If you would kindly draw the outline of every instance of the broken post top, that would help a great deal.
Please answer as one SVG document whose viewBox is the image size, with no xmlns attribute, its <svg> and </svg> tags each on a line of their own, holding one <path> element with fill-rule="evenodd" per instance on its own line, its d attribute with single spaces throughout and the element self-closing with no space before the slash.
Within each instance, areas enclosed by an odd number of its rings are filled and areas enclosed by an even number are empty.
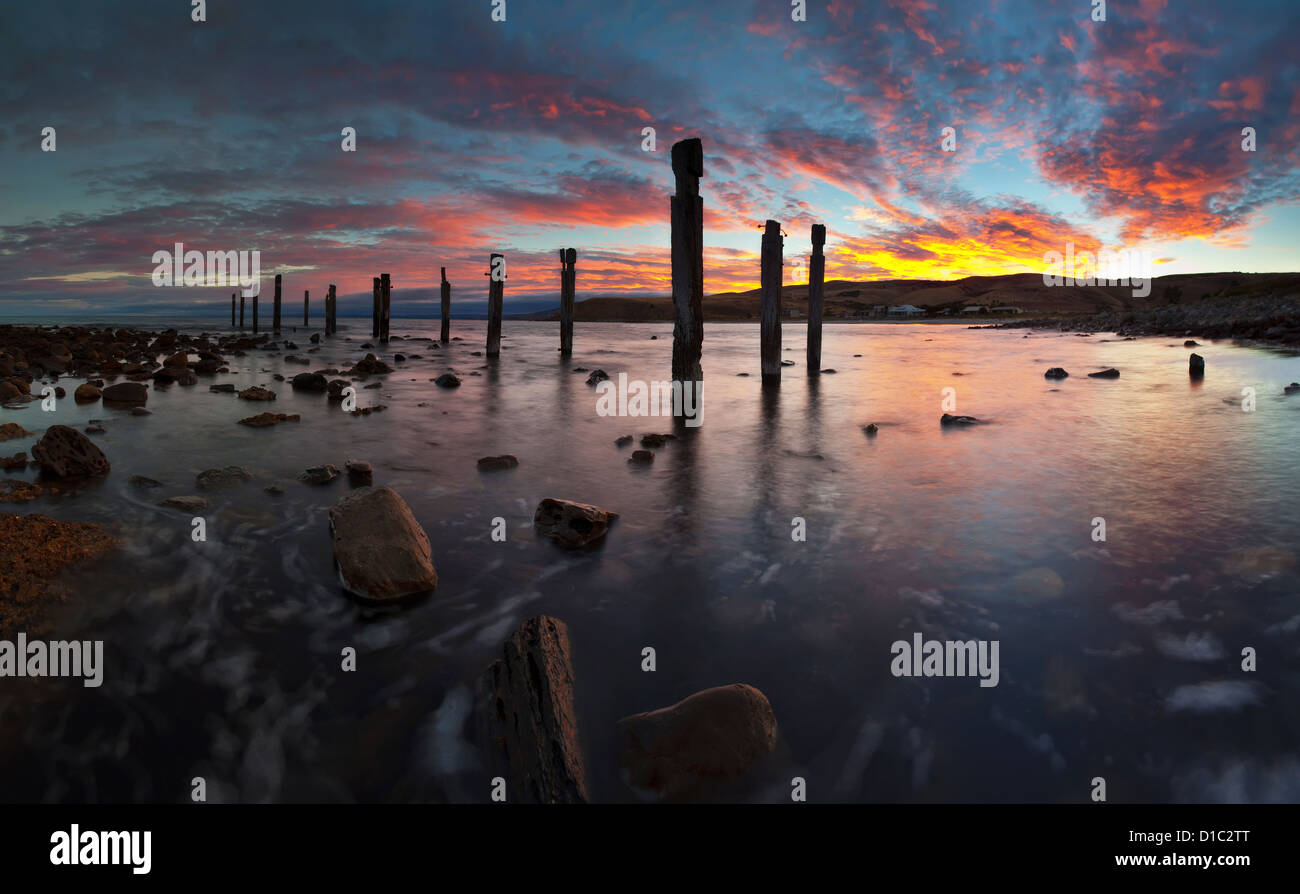
<svg viewBox="0 0 1300 894">
<path fill-rule="evenodd" d="M 441 282 L 447 282 L 446 273 L 446 268 L 441 266 Z"/>
<path fill-rule="evenodd" d="M 672 148 L 672 164 L 673 170 L 679 182 L 685 178 L 693 178 L 697 179 L 703 176 L 703 162 L 702 143 L 697 137 L 676 142 Z"/>
<path fill-rule="evenodd" d="M 826 240 L 826 228 L 824 224 L 812 224 L 811 236 L 813 245 L 818 246 L 824 245 Z"/>
<path fill-rule="evenodd" d="M 571 267 L 576 263 L 576 249 L 572 248 L 568 248 L 562 252 L 563 258 L 566 264 Z"/>
<path fill-rule="evenodd" d="M 765 237 L 780 237 L 781 234 L 779 222 L 770 219 L 766 221 L 765 228 Z"/>
</svg>

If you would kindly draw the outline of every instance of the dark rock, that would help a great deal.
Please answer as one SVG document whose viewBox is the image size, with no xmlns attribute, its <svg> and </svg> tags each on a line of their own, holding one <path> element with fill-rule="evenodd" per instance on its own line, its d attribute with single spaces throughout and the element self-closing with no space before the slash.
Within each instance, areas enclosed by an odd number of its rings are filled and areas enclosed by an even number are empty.
<svg viewBox="0 0 1300 894">
<path fill-rule="evenodd" d="M 16 423 L 4 423 L 0 425 L 0 441 L 5 441 L 23 437 L 30 437 L 33 433 L 26 430 Z"/>
<path fill-rule="evenodd" d="M 1204 376 L 1204 371 L 1205 367 L 1204 358 L 1200 354 L 1192 353 L 1189 357 L 1189 375 L 1193 378 L 1200 378 Z"/>
<path fill-rule="evenodd" d="M 235 393 L 235 385 L 232 383 L 222 383 L 218 384 L 210 385 L 209 390 L 214 393 Z"/>
<path fill-rule="evenodd" d="M 360 598 L 385 601 L 401 599 L 436 589 L 438 580 L 427 535 L 400 496 L 389 487 L 365 487 L 353 491 L 338 502 L 329 512 L 334 555 L 343 587 Z"/>
<path fill-rule="evenodd" d="M 538 505 L 534 518 L 534 525 L 537 536 L 546 538 L 565 548 L 578 548 L 591 545 L 601 540 L 607 532 L 610 524 L 618 517 L 617 513 L 592 505 L 545 497 Z"/>
<path fill-rule="evenodd" d="M 647 465 L 653 463 L 655 454 L 651 450 L 638 449 L 633 451 L 632 455 L 628 460 L 629 464 Z"/>
<path fill-rule="evenodd" d="M 1050 369 L 1044 374 L 1045 378 L 1054 379 L 1063 379 L 1068 377 L 1069 373 L 1062 368 L 1056 367 Z"/>
<path fill-rule="evenodd" d="M 251 480 L 253 476 L 249 471 L 237 466 L 226 466 L 228 467 L 210 469 L 200 473 L 196 477 L 196 484 L 201 489 L 212 489 L 240 484 Z"/>
<path fill-rule="evenodd" d="M 669 441 L 676 440 L 676 436 L 672 434 L 662 434 L 648 433 L 642 435 L 640 443 L 643 448 L 663 448 Z"/>
<path fill-rule="evenodd" d="M 325 376 L 318 373 L 301 373 L 293 377 L 291 385 L 294 390 L 321 393 L 327 392 L 328 387 L 328 381 Z"/>
<path fill-rule="evenodd" d="M 481 471 L 503 470 L 517 467 L 519 463 L 517 458 L 512 455 L 506 454 L 497 456 L 488 456 L 480 458 L 477 462 L 477 468 Z"/>
<path fill-rule="evenodd" d="M 608 380 L 609 378 L 608 374 L 603 369 L 596 369 L 590 373 L 586 381 L 586 384 L 591 385 L 595 385 L 602 381 Z"/>
<path fill-rule="evenodd" d="M 136 406 L 131 409 L 131 416 L 143 416 L 152 415 L 153 412 L 142 406 Z"/>
<path fill-rule="evenodd" d="M 1184 342 L 1184 347 L 1195 347 L 1199 346 L 1199 342 L 1189 339 Z"/>
<path fill-rule="evenodd" d="M 109 471 L 110 464 L 103 452 L 84 435 L 67 426 L 56 425 L 50 427 L 32 449 L 32 457 L 41 467 L 43 473 L 60 477 L 84 477 L 101 475 Z"/>
<path fill-rule="evenodd" d="M 878 433 L 878 426 L 873 423 L 864 426 L 863 431 L 869 437 L 875 437 Z"/>
<path fill-rule="evenodd" d="M 625 435 L 617 438 L 615 442 L 618 447 L 623 447 L 632 443 L 634 439 L 632 435 Z"/>
<path fill-rule="evenodd" d="M 26 452 L 20 452 L 11 457 L 0 457 L 0 469 L 4 470 L 25 469 L 28 463 L 28 457 Z"/>
<path fill-rule="evenodd" d="M 268 389 L 256 385 L 239 392 L 238 396 L 241 399 L 252 401 L 272 401 L 276 399 L 276 394 Z"/>
<path fill-rule="evenodd" d="M 368 462 L 349 460 L 344 464 L 349 477 L 349 482 L 353 487 L 370 486 L 373 482 L 373 468 Z"/>
<path fill-rule="evenodd" d="M 435 384 L 444 388 L 453 388 L 458 387 L 462 384 L 460 378 L 453 374 L 449 373 L 444 373 L 435 379 Z"/>
<path fill-rule="evenodd" d="M 941 426 L 959 426 L 981 424 L 982 421 L 973 416 L 955 415 L 945 414 L 941 418 Z"/>
<path fill-rule="evenodd" d="M 105 404 L 115 404 L 123 406 L 147 404 L 148 390 L 146 386 L 139 382 L 124 382 L 108 386 L 102 392 L 102 398 Z"/>
<path fill-rule="evenodd" d="M 160 506 L 175 508 L 194 513 L 200 512 L 209 507 L 211 502 L 207 499 L 199 496 L 189 495 L 191 496 L 178 496 L 169 498 L 160 502 Z"/>
<path fill-rule="evenodd" d="M 128 479 L 128 483 L 137 487 L 152 488 L 162 486 L 162 482 L 156 480 L 142 475 L 133 475 Z"/>
<path fill-rule="evenodd" d="M 322 466 L 310 467 L 299 476 L 300 481 L 314 485 L 323 485 L 332 482 L 339 474 L 339 469 L 330 463 Z"/>
<path fill-rule="evenodd" d="M 1088 373 L 1088 377 L 1110 379 L 1116 379 L 1120 377 L 1120 373 L 1117 369 L 1110 368 L 1096 372 Z"/>
<path fill-rule="evenodd" d="M 238 424 L 256 428 L 269 427 L 284 422 L 297 422 L 301 417 L 297 414 L 289 414 L 265 412 L 238 420 Z"/>
</svg>

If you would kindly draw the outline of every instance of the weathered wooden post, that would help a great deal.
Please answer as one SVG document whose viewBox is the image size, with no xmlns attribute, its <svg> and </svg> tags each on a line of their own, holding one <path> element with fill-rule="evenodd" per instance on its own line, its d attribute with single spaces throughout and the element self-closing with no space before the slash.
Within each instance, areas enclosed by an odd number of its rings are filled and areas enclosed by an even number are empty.
<svg viewBox="0 0 1300 894">
<path fill-rule="evenodd" d="M 388 342 L 390 337 L 391 305 L 391 287 L 390 274 L 384 273 L 381 277 L 381 303 L 380 338 L 382 342 Z"/>
<path fill-rule="evenodd" d="M 245 327 L 245 297 L 241 294 L 239 301 L 239 328 L 242 329 Z"/>
<path fill-rule="evenodd" d="M 572 353 L 576 275 L 576 251 L 573 247 L 560 251 L 562 265 L 561 276 L 561 354 L 569 357 Z"/>
<path fill-rule="evenodd" d="M 761 372 L 763 385 L 779 385 L 781 376 L 781 322 L 782 260 L 783 242 L 779 222 L 767 219 L 761 247 Z"/>
<path fill-rule="evenodd" d="M 811 233 L 813 249 L 809 264 L 808 299 L 807 361 L 808 375 L 816 375 L 820 373 L 821 359 L 822 325 L 824 288 L 824 261 L 823 248 L 826 236 L 826 229 L 824 224 L 814 224 Z"/>
<path fill-rule="evenodd" d="M 303 321 L 305 327 L 309 326 L 309 290 L 304 290 L 304 312 Z"/>
<path fill-rule="evenodd" d="M 260 283 L 259 286 L 259 291 L 253 297 L 253 332 L 256 334 L 259 330 L 259 311 L 260 289 Z"/>
<path fill-rule="evenodd" d="M 372 339 L 378 339 L 380 335 L 381 293 L 381 281 L 379 277 L 372 277 L 372 284 L 373 293 L 372 324 Z"/>
<path fill-rule="evenodd" d="M 699 179 L 703 174 L 702 144 L 698 137 L 676 142 L 672 148 L 672 165 L 675 177 L 676 194 L 670 198 L 672 290 L 675 312 L 672 370 L 672 381 L 681 383 L 684 405 L 699 408 L 701 395 L 695 390 L 702 387 L 702 369 L 701 365 L 703 330 L 702 298 L 703 294 L 703 231 L 702 199 L 699 194 Z M 690 398 L 685 397 L 688 389 L 695 394 Z"/>
<path fill-rule="evenodd" d="M 337 303 L 336 288 L 335 284 L 329 284 L 326 298 L 327 306 L 326 331 L 326 335 L 333 335 L 337 329 Z"/>
<path fill-rule="evenodd" d="M 232 292 L 231 305 L 231 318 L 232 328 L 234 328 L 236 321 L 236 294 Z"/>
<path fill-rule="evenodd" d="M 494 253 L 490 254 L 490 268 L 487 274 L 490 278 L 486 356 L 491 357 L 499 357 L 503 303 L 503 292 L 505 275 L 505 260 L 503 254 Z"/>
<path fill-rule="evenodd" d="M 273 332 L 278 335 L 281 329 L 281 290 L 282 278 L 281 274 L 276 274 L 274 282 L 273 319 Z"/>
<path fill-rule="evenodd" d="M 445 267 L 441 267 L 441 321 L 440 342 L 446 345 L 449 341 L 450 294 L 451 290 L 450 284 L 446 277 Z"/>
</svg>

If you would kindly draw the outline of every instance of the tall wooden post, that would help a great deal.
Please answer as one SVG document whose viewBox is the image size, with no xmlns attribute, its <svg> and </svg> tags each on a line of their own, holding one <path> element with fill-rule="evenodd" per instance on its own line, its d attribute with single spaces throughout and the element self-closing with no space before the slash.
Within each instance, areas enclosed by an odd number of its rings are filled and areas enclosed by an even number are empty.
<svg viewBox="0 0 1300 894">
<path fill-rule="evenodd" d="M 781 376 L 781 322 L 782 260 L 783 242 L 779 222 L 767 219 L 761 247 L 761 370 L 763 385 L 779 385 Z"/>
<path fill-rule="evenodd" d="M 449 341 L 450 294 L 451 290 L 450 284 L 446 277 L 446 267 L 441 267 L 441 321 L 440 342 L 446 345 Z"/>
<path fill-rule="evenodd" d="M 326 335 L 333 335 L 337 330 L 337 303 L 336 288 L 334 284 L 329 284 L 326 298 L 327 306 L 326 331 Z"/>
<path fill-rule="evenodd" d="M 379 277 L 373 277 L 372 282 L 373 295 L 372 322 L 372 339 L 378 339 L 380 335 L 381 295 L 381 281 Z"/>
<path fill-rule="evenodd" d="M 276 274 L 274 282 L 273 321 L 273 332 L 278 335 L 281 329 L 281 296 L 282 274 Z"/>
<path fill-rule="evenodd" d="M 486 356 L 491 357 L 499 356 L 503 305 L 503 293 L 505 273 L 505 263 L 504 256 L 493 252 L 490 256 L 490 268 L 487 274 L 490 278 Z"/>
<path fill-rule="evenodd" d="M 239 328 L 242 329 L 245 327 L 245 305 L 246 299 L 241 293 L 239 301 Z"/>
<path fill-rule="evenodd" d="M 389 341 L 390 335 L 391 307 L 391 287 L 390 274 L 384 273 L 381 277 L 381 306 L 380 329 L 380 339 L 384 342 Z"/>
<path fill-rule="evenodd" d="M 303 319 L 304 327 L 309 326 L 309 290 L 304 290 L 304 312 Z"/>
<path fill-rule="evenodd" d="M 253 296 L 253 332 L 256 334 L 259 330 L 259 312 L 260 286 L 259 288 L 259 292 Z"/>
<path fill-rule="evenodd" d="M 809 376 L 820 374 L 821 356 L 825 261 L 823 251 L 826 235 L 825 224 L 814 224 L 811 235 L 813 248 L 809 264 L 808 300 L 807 363 Z"/>
<path fill-rule="evenodd" d="M 234 328 L 236 323 L 236 294 L 232 292 L 231 305 L 231 320 L 232 328 Z"/>
<path fill-rule="evenodd" d="M 703 294 L 703 226 L 702 199 L 699 194 L 699 179 L 703 174 L 702 144 L 698 137 L 676 142 L 672 148 L 672 165 L 675 177 L 676 194 L 670 198 L 672 287 L 675 314 L 672 368 L 672 381 L 681 383 L 682 390 L 702 388 L 702 369 L 701 365 L 703 330 L 702 298 Z M 683 399 L 688 406 L 698 407 L 702 395 L 695 393 L 693 397 Z"/>
<path fill-rule="evenodd" d="M 560 251 L 562 265 L 561 274 L 561 351 L 562 356 L 570 356 L 572 352 L 576 274 L 576 251 L 573 247 Z"/>
</svg>

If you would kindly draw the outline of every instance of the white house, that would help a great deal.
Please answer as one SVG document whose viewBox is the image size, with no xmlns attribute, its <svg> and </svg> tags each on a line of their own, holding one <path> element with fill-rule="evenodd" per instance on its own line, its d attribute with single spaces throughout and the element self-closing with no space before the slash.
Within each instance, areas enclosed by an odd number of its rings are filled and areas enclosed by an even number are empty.
<svg viewBox="0 0 1300 894">
<path fill-rule="evenodd" d="M 888 316 L 893 317 L 909 317 L 924 316 L 926 313 L 925 309 L 908 304 L 891 307 L 888 311 Z"/>
<path fill-rule="evenodd" d="M 987 308 L 984 306 L 967 306 L 962 309 L 962 314 L 968 314 L 983 313 L 987 312 Z"/>
</svg>

